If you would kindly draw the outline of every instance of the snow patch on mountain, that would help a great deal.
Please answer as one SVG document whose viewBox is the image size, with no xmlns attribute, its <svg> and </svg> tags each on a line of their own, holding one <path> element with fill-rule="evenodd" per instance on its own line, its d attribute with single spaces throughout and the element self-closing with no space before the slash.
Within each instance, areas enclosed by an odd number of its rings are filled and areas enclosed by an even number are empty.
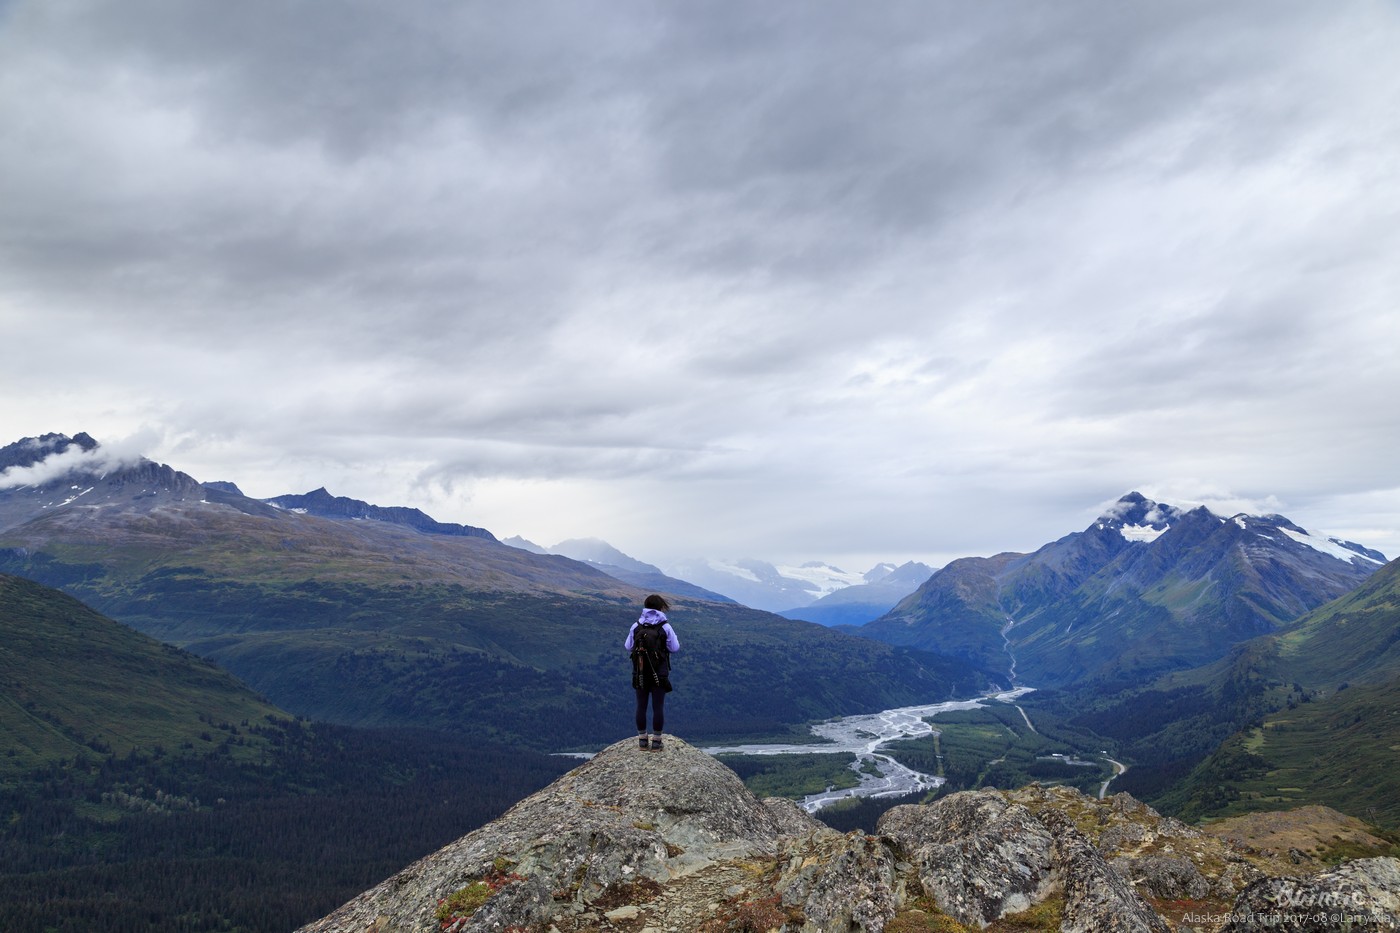
<svg viewBox="0 0 1400 933">
<path fill-rule="evenodd" d="M 61 502 L 58 507 L 65 506 L 75 501 L 82 496 L 92 492 L 95 486 L 90 486 L 84 489 L 76 485 L 71 487 L 72 490 L 81 490 Z"/>
<path fill-rule="evenodd" d="M 1300 529 L 1281 527 L 1281 531 L 1294 541 L 1341 560 L 1350 562 L 1357 559 L 1380 565 L 1385 562 L 1348 547 L 1338 539 L 1319 536 Z"/>
<path fill-rule="evenodd" d="M 768 582 L 752 569 L 747 562 L 739 561 L 729 561 L 710 558 L 705 558 L 700 562 L 717 573 L 727 574 L 749 582 L 758 583 Z"/>
<path fill-rule="evenodd" d="M 875 584 L 883 580 L 888 577 L 899 568 L 894 564 L 887 562 L 883 562 L 878 564 L 862 575 L 863 582 L 869 584 Z"/>
<path fill-rule="evenodd" d="M 851 573 L 821 561 L 811 561 L 797 567 L 777 566 L 780 575 L 809 584 L 818 599 L 837 590 L 866 582 L 863 574 Z"/>
<path fill-rule="evenodd" d="M 697 558 L 671 564 L 667 569 L 668 574 L 708 588 L 751 607 L 777 612 L 808 606 L 829 595 L 852 587 L 869 585 L 871 579 L 881 579 L 891 574 L 893 565 L 881 563 L 864 574 L 851 572 L 822 561 L 810 561 L 797 565 L 777 565 L 750 558 L 736 559 Z"/>
<path fill-rule="evenodd" d="M 1170 528 L 1169 523 L 1157 528 L 1151 525 L 1136 525 L 1124 524 L 1118 529 L 1122 536 L 1127 540 L 1131 541 L 1150 542 L 1154 541 Z"/>
<path fill-rule="evenodd" d="M 1153 501 L 1136 492 L 1132 492 L 1106 507 L 1095 523 L 1098 530 L 1115 529 L 1129 542 L 1152 544 L 1172 527 L 1171 523 L 1187 513 L 1183 508 Z M 1249 530 L 1266 539 L 1275 540 L 1274 532 L 1281 532 L 1294 541 L 1334 558 L 1350 563 L 1358 559 L 1376 564 L 1384 564 L 1386 560 L 1383 554 L 1354 543 L 1311 533 L 1281 515 L 1256 515 L 1241 513 L 1228 517 L 1216 516 L 1220 522 L 1232 522 L 1242 530 Z"/>
</svg>

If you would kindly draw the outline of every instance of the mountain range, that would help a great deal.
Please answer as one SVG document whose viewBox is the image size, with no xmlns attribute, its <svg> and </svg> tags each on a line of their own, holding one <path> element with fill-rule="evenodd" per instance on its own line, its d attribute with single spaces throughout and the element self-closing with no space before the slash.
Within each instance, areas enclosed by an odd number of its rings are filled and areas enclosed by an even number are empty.
<svg viewBox="0 0 1400 933">
<path fill-rule="evenodd" d="M 563 555 L 589 564 L 616 578 L 640 587 L 723 602 L 732 602 L 827 626 L 863 624 L 884 614 L 931 575 L 934 569 L 913 560 L 900 566 L 882 562 L 860 576 L 817 560 L 793 567 L 780 567 L 757 559 L 690 559 L 674 565 L 670 574 L 656 566 L 631 557 L 599 538 L 570 539 L 546 548 L 515 535 L 502 542 L 534 553 Z M 705 581 L 704 587 L 693 581 Z"/>
<path fill-rule="evenodd" d="M 261 501 L 244 496 L 231 483 L 204 484 L 170 467 L 143 459 L 117 463 L 90 437 L 53 434 L 0 448 L 0 570 L 60 588 L 116 620 L 217 663 L 285 710 L 325 721 L 360 726 L 414 726 L 449 730 L 551 751 L 604 741 L 631 727 L 629 672 L 621 642 L 647 591 L 576 560 L 509 547 L 479 529 L 435 522 L 410 509 L 381 509 L 323 492 Z M 694 735 L 772 734 L 806 720 L 975 692 L 987 684 L 991 673 L 918 650 L 896 648 L 733 604 L 675 595 L 673 617 L 684 647 L 675 664 L 676 697 L 671 711 Z"/>
<path fill-rule="evenodd" d="M 857 626 L 881 617 L 925 582 L 934 572 L 934 568 L 920 562 L 911 561 L 897 567 L 890 564 L 880 564 L 864 575 L 863 582 L 834 590 L 807 606 L 785 610 L 778 613 L 789 618 L 800 619 L 830 626 Z"/>
<path fill-rule="evenodd" d="M 836 620 L 829 612 L 819 610 L 812 619 L 795 611 L 821 603 L 836 594 L 854 587 L 884 586 L 876 590 L 866 590 L 852 600 L 852 604 L 878 604 L 886 601 L 888 594 L 903 588 L 903 593 L 888 602 L 880 612 L 872 613 L 867 619 L 877 616 L 915 588 L 922 579 L 909 581 L 917 572 L 895 572 L 924 566 L 913 562 L 897 569 L 893 564 L 881 563 L 862 574 L 846 571 L 822 561 L 809 561 L 797 566 L 780 566 L 753 558 L 729 559 L 697 558 L 677 562 L 668 569 L 670 573 L 726 595 L 744 604 L 798 618 L 830 624 L 847 621 L 852 614 Z"/>
<path fill-rule="evenodd" d="M 646 590 L 724 603 L 737 602 L 729 597 L 666 574 L 660 568 L 633 558 L 604 541 L 596 538 L 568 539 L 548 549 L 518 536 L 504 539 L 505 544 L 539 555 L 553 554 L 563 556 L 588 564 L 617 579 Z"/>
<path fill-rule="evenodd" d="M 1238 642 L 1277 631 L 1318 606 L 1354 589 L 1386 562 L 1383 554 L 1353 543 L 1314 535 L 1282 516 L 1216 515 L 1203 507 L 1185 510 L 1129 493 L 1086 528 L 1027 553 L 957 559 L 937 572 L 888 613 L 858 629 L 860 634 L 892 644 L 919 647 L 967 659 L 980 667 L 1001 667 L 1012 678 L 1042 686 L 1096 683 L 1132 685 L 1159 673 L 1214 662 Z"/>
<path fill-rule="evenodd" d="M 615 642 L 645 590 L 601 569 L 678 582 L 598 541 L 560 542 L 580 559 L 540 552 L 527 542 L 500 542 L 480 528 L 436 522 L 415 509 L 384 509 L 320 491 L 259 502 L 229 483 L 205 483 L 145 459 L 116 463 L 91 437 L 50 435 L 0 447 L 0 570 L 54 584 L 129 625 L 219 663 L 285 710 L 340 723 L 448 728 L 550 750 L 605 740 L 627 714 L 613 708 L 624 672 Z M 956 560 L 930 576 L 882 618 L 853 629 L 830 630 L 674 589 L 683 644 L 677 680 L 694 735 L 756 734 L 832 714 L 971 693 L 994 680 L 1042 687 L 1036 703 L 1068 702 L 1058 713 L 1115 740 L 1175 781 L 1241 726 L 1281 709 L 1290 696 L 1254 688 L 1260 681 L 1310 685 L 1335 680 L 1382 690 L 1397 669 L 1392 630 L 1357 625 L 1355 604 L 1386 557 L 1363 546 L 1314 535 L 1281 516 L 1217 516 L 1204 509 L 1181 509 L 1131 492 L 1086 528 L 1034 551 Z M 926 568 L 912 564 L 882 575 L 915 580 Z"/>
</svg>

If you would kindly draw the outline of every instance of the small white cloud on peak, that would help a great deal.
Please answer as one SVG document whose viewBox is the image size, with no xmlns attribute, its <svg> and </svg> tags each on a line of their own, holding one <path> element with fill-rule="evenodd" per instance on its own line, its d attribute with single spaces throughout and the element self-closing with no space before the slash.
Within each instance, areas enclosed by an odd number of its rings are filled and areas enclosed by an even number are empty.
<svg viewBox="0 0 1400 933">
<path fill-rule="evenodd" d="M 1154 502 L 1151 508 L 1144 517 L 1144 525 L 1153 526 L 1167 523 L 1170 518 L 1163 506 L 1159 503 Z"/>
<path fill-rule="evenodd" d="M 113 470 L 138 463 L 142 458 L 102 445 L 89 451 L 74 444 L 62 453 L 53 453 L 28 467 L 13 466 L 0 473 L 0 490 L 30 486 L 41 486 L 60 478 L 73 474 L 104 476 Z"/>
<path fill-rule="evenodd" d="M 1135 503 L 1123 497 L 1103 506 L 1100 511 L 1099 516 L 1100 523 L 1120 519 L 1135 507 Z"/>
</svg>

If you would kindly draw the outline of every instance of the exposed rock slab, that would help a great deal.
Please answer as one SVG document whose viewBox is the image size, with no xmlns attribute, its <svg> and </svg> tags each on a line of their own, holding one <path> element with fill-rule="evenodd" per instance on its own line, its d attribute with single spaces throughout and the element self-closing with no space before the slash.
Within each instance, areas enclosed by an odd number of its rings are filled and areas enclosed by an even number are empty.
<svg viewBox="0 0 1400 933">
<path fill-rule="evenodd" d="M 843 836 L 830 830 L 801 840 L 792 840 L 786 850 L 787 860 L 774 887 L 785 907 L 793 908 L 791 929 L 807 933 L 856 930 L 879 933 L 894 916 L 898 905 L 896 860 L 894 852 L 885 840 L 855 832 Z"/>
<path fill-rule="evenodd" d="M 1312 877 L 1293 877 L 1311 866 L 1293 864 L 1162 816 L 1124 793 L 1101 802 L 1071 789 L 1031 787 L 1012 792 L 985 790 L 953 794 L 927 805 L 894 807 L 878 822 L 879 835 L 836 833 L 784 799 L 757 800 L 730 769 L 681 740 L 669 738 L 665 753 L 639 752 L 629 740 L 612 746 L 489 824 L 432 854 L 304 929 L 302 933 L 476 933 L 522 929 L 538 933 L 713 933 L 738 929 L 807 933 L 884 933 L 888 930 L 947 927 L 950 918 L 977 929 L 1033 909 L 1037 929 L 1050 922 L 1066 933 L 1168 933 L 1171 927 L 1150 903 L 1198 904 L 1218 914 L 1241 887 L 1227 931 L 1283 930 L 1295 933 L 1340 929 L 1336 916 L 1366 917 L 1359 929 L 1395 932 L 1400 909 L 1400 860 L 1372 858 Z M 438 902 L 478 882 L 479 906 L 445 928 L 435 915 Z"/>
<path fill-rule="evenodd" d="M 1111 868 L 1100 853 L 1063 813 L 1050 811 L 1041 817 L 1054 836 L 1054 858 L 1062 879 L 1065 907 L 1061 928 L 1062 933 L 1171 933 L 1169 925 L 1151 909 L 1135 891 L 1130 883 Z"/>
<path fill-rule="evenodd" d="M 512 808 L 502 817 L 417 862 L 321 920 L 301 928 L 307 933 L 359 933 L 373 926 L 382 933 L 436 933 L 440 925 L 434 914 L 439 900 L 489 874 L 497 858 L 508 859 L 521 879 L 503 887 L 461 929 L 467 931 L 544 920 L 572 905 L 596 900 L 610 886 L 646 878 L 658 883 L 699 870 L 716 861 L 761 855 L 776 856 L 778 839 L 798 821 L 759 801 L 731 770 L 681 740 L 668 736 L 664 753 L 638 752 L 632 739 L 614 745 Z"/>
<path fill-rule="evenodd" d="M 1117 857 L 1110 864 L 1113 869 L 1130 883 L 1139 893 L 1156 898 L 1198 900 L 1209 896 L 1214 888 L 1189 859 L 1178 856 L 1148 856 L 1140 858 Z"/>
<path fill-rule="evenodd" d="M 1252 884 L 1236 899 L 1222 933 L 1333 933 L 1340 930 L 1363 930 L 1374 933 L 1400 930 L 1400 860 L 1386 857 L 1360 860 L 1309 878 L 1283 877 L 1263 879 Z"/>
<path fill-rule="evenodd" d="M 915 866 L 921 886 L 942 911 L 963 923 L 984 926 L 1006 914 L 1022 911 L 1045 898 L 1057 881 L 1052 854 L 1054 839 L 1049 830 L 1025 807 L 1009 802 L 997 791 L 976 791 L 954 794 L 928 805 L 894 807 L 879 820 L 878 831 L 893 840 L 908 861 Z"/>
</svg>

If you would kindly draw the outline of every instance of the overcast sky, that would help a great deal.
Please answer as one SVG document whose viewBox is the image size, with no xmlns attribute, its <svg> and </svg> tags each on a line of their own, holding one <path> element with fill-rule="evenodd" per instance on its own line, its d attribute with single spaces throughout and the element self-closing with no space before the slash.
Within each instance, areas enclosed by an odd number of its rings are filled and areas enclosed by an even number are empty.
<svg viewBox="0 0 1400 933">
<path fill-rule="evenodd" d="M 1280 511 L 1307 527 L 1400 555 L 1400 5 L 1393 2 L 763 2 L 284 2 L 208 0 L 0 0 L 0 444 L 48 431 L 83 432 L 260 497 L 318 488 L 550 543 L 593 535 L 654 564 L 694 556 L 830 561 L 855 572 L 876 562 L 1027 550 L 1088 524 L 1105 503 L 1132 489 L 1224 510 Z"/>
</svg>

